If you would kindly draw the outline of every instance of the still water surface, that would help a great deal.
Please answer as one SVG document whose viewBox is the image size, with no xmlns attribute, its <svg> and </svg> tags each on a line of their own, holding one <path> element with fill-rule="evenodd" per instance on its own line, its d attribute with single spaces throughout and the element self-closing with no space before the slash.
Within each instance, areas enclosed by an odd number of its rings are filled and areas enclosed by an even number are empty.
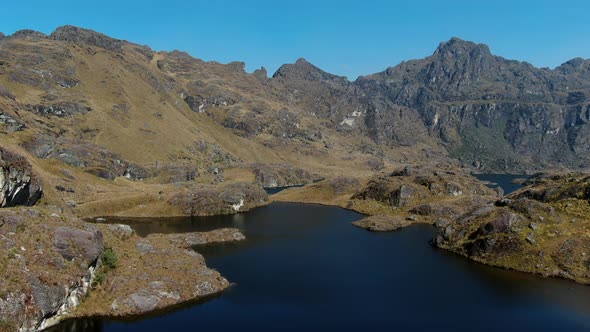
<svg viewBox="0 0 590 332">
<path fill-rule="evenodd" d="M 288 203 L 275 203 L 250 212 L 232 216 L 145 220 L 126 220 L 139 234 L 202 231 L 223 227 L 237 227 L 245 233 L 247 240 L 241 243 L 201 247 L 196 249 L 206 257 L 208 265 L 217 269 L 235 285 L 218 297 L 164 314 L 129 322 L 117 322 L 104 319 L 73 320 L 58 326 L 54 331 L 214 331 L 234 330 L 257 331 L 308 331 L 329 330 L 354 331 L 590 331 L 590 287 L 563 280 L 546 279 L 521 273 L 488 267 L 429 246 L 428 241 L 436 231 L 432 226 L 419 225 L 391 233 L 373 233 L 354 227 L 349 223 L 362 217 L 356 213 L 334 207 Z"/>
</svg>

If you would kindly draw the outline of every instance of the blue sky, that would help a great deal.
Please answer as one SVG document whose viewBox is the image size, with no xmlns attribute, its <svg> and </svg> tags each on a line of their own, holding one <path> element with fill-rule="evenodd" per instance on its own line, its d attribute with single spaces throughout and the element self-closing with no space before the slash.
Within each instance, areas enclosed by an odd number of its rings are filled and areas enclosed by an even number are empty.
<svg viewBox="0 0 590 332">
<path fill-rule="evenodd" d="M 238 60 L 246 62 L 248 72 L 265 65 L 271 75 L 281 64 L 293 62 L 301 56 L 329 72 L 351 78 L 380 71 L 401 61 L 430 55 L 439 43 L 454 36 L 488 44 L 493 53 L 509 58 L 526 61 L 540 67 L 554 67 L 574 57 L 590 58 L 590 1 L 520 1 L 514 0 L 476 1 L 445 1 L 441 0 L 385 1 L 376 0 L 340 1 L 305 0 L 293 1 L 244 0 L 240 1 L 184 1 L 172 0 L 114 1 L 110 0 L 84 1 L 4 1 L 0 15 L 0 31 L 9 34 L 19 29 L 28 28 L 49 33 L 59 25 L 71 24 L 96 30 L 118 38 L 149 45 L 156 50 L 183 50 L 201 59 L 227 62 Z"/>
</svg>

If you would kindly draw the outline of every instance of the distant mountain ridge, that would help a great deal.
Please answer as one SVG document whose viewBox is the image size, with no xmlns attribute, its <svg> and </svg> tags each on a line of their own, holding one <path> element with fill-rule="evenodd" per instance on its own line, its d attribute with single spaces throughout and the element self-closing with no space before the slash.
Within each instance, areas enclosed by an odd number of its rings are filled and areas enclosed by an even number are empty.
<svg viewBox="0 0 590 332">
<path fill-rule="evenodd" d="M 573 59 L 552 70 L 492 55 L 488 46 L 454 38 L 440 44 L 430 57 L 400 63 L 381 72 L 361 77 L 354 81 L 324 71 L 303 59 L 281 66 L 269 79 L 264 68 L 250 74 L 244 72 L 244 63 L 234 62 L 226 65 L 198 60 L 183 52 L 156 52 L 147 47 L 112 38 L 98 32 L 71 26 L 58 27 L 50 36 L 30 30 L 20 30 L 10 36 L 0 37 L 0 60 L 8 63 L 0 73 L 0 85 L 20 84 L 8 89 L 20 100 L 25 99 L 24 87 L 30 86 L 39 91 L 34 101 L 41 106 L 72 97 L 68 90 L 78 84 L 88 85 L 80 75 L 84 70 L 82 62 L 90 65 L 98 56 L 95 52 L 86 60 L 78 60 L 79 46 L 105 50 L 108 61 L 119 63 L 123 71 L 109 81 L 116 84 L 148 84 L 148 91 L 179 110 L 178 95 L 194 113 L 204 113 L 221 127 L 230 130 L 239 137 L 273 150 L 277 148 L 272 138 L 296 149 L 315 145 L 330 156 L 336 146 L 348 149 L 352 143 L 358 151 L 397 161 L 405 159 L 426 158 L 433 153 L 451 156 L 482 172 L 517 172 L 559 167 L 584 168 L 590 160 L 590 102 L 586 99 L 590 92 L 590 60 Z M 23 53 L 44 58 L 32 64 L 24 60 Z M 74 92 L 79 100 L 88 100 L 90 90 Z M 412 156 L 402 157 L 395 152 L 401 148 L 413 150 Z M 97 145 L 116 150 L 120 147 L 98 140 Z M 51 72 L 51 78 L 37 74 L 45 70 Z M 146 161 L 130 156 L 131 160 L 141 163 Z M 129 91 L 126 98 L 135 99 Z M 129 107 L 139 107 L 132 101 Z"/>
</svg>

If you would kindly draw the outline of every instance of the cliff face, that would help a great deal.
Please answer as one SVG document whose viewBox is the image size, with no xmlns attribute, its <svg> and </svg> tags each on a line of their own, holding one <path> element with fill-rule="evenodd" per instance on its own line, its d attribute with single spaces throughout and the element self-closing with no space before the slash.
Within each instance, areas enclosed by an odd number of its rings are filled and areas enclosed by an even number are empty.
<svg viewBox="0 0 590 332">
<path fill-rule="evenodd" d="M 510 171 L 558 166 L 581 167 L 586 164 L 590 155 L 587 148 L 590 131 L 588 125 L 589 103 L 585 100 L 590 88 L 589 60 L 574 59 L 553 70 L 536 68 L 527 63 L 509 60 L 491 54 L 487 46 L 454 38 L 447 42 L 441 43 L 432 56 L 423 59 L 406 62 L 377 74 L 359 78 L 355 84 L 373 99 L 384 99 L 415 110 L 430 136 L 441 141 L 454 157 L 475 164 L 484 171 Z"/>
</svg>

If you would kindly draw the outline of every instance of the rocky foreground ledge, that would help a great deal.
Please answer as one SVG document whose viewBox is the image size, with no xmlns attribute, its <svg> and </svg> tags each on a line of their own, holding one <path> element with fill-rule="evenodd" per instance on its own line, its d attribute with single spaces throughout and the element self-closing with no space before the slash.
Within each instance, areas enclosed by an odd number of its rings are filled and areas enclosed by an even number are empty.
<svg viewBox="0 0 590 332">
<path fill-rule="evenodd" d="M 246 239 L 239 230 L 227 228 L 212 231 L 178 234 L 152 234 L 144 238 L 137 237 L 126 225 L 102 225 L 115 231 L 105 237 L 106 242 L 112 244 L 119 256 L 118 266 L 107 273 L 105 280 L 92 291 L 81 306 L 72 314 L 78 317 L 96 315 L 118 317 L 140 315 L 192 300 L 197 300 L 221 292 L 231 284 L 216 271 L 208 268 L 202 255 L 193 250 L 192 246 L 214 243 L 240 241 Z"/>
<path fill-rule="evenodd" d="M 138 315 L 188 301 L 202 298 L 223 291 L 230 283 L 216 271 L 208 268 L 203 257 L 192 249 L 193 245 L 244 240 L 244 236 L 237 229 L 222 229 L 201 233 L 171 234 L 154 234 L 144 238 L 137 237 L 129 226 L 87 223 L 56 207 L 37 207 L 33 208 L 13 208 L 0 210 L 0 290 L 0 331 L 34 331 L 43 329 L 69 317 L 98 315 L 113 316 Z"/>
<path fill-rule="evenodd" d="M 187 301 L 199 299 L 220 292 L 229 286 L 229 282 L 217 272 L 208 268 L 203 257 L 191 248 L 196 245 L 245 240 L 244 236 L 236 229 L 220 229 L 209 232 L 165 235 L 154 234 L 144 238 L 138 237 L 128 225 L 89 224 L 76 216 L 70 205 L 50 204 L 48 199 L 41 200 L 44 191 L 31 163 L 24 156 L 0 147 L 0 238 L 0 331 L 34 331 L 41 330 L 69 317 L 98 315 L 119 316 L 138 315 Z M 212 195 L 183 195 L 178 192 L 178 197 L 188 197 L 183 206 L 191 210 L 196 206 L 198 210 L 216 213 L 236 213 L 263 204 L 267 197 L 265 192 L 257 186 L 237 183 L 225 186 L 222 191 L 211 191 Z"/>
</svg>

